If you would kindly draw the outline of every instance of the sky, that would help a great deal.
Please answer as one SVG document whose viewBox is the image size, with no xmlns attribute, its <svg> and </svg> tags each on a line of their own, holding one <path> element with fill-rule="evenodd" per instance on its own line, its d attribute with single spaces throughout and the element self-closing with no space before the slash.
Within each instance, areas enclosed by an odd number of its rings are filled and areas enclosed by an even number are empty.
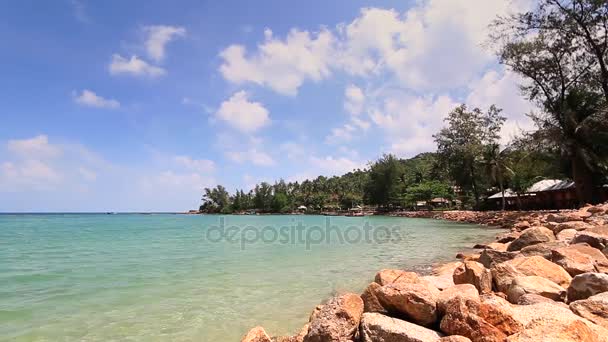
<svg viewBox="0 0 608 342">
<path fill-rule="evenodd" d="M 248 1 L 160 1 L 14 0 L 0 3 L 0 212 L 157 211 L 183 211 L 199 207 L 202 189 L 222 184 L 230 190 L 249 189 L 260 181 L 299 181 L 321 175 L 338 175 L 365 166 L 386 152 L 407 158 L 436 149 L 431 135 L 439 131 L 448 112 L 461 103 L 484 109 L 493 104 L 500 106 L 508 119 L 501 136 L 505 143 L 519 131 L 532 127 L 526 116 L 534 107 L 521 96 L 518 86 L 523 81 L 499 64 L 488 42 L 488 25 L 495 16 L 528 9 L 531 0 L 292 1 L 270 0 Z"/>
</svg>

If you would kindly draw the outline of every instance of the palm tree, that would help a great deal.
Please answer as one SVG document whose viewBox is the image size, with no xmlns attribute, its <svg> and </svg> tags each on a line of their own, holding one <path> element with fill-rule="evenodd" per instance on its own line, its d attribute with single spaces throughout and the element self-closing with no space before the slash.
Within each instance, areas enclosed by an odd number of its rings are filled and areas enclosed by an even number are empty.
<svg viewBox="0 0 608 342">
<path fill-rule="evenodd" d="M 504 181 L 508 176 L 513 174 L 513 172 L 507 165 L 507 157 L 506 159 L 507 149 L 500 151 L 500 144 L 491 144 L 485 148 L 483 156 L 483 163 L 485 166 L 485 171 L 494 184 L 498 184 L 502 197 L 502 210 L 504 211 L 506 206 Z"/>
</svg>

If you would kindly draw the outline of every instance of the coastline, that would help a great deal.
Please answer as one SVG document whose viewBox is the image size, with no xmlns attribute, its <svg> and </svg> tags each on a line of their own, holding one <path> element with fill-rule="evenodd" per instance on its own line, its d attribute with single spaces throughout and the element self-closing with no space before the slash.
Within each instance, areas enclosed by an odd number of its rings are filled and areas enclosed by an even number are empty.
<svg viewBox="0 0 608 342">
<path fill-rule="evenodd" d="M 578 210 L 505 212 L 497 211 L 482 212 L 466 211 L 416 211 L 387 213 L 383 216 L 434 219 L 476 224 L 506 229 L 497 235 L 493 242 L 478 241 L 472 252 L 459 253 L 454 260 L 432 264 L 430 274 L 392 269 L 379 270 L 375 277 L 362 294 L 346 293 L 337 295 L 312 310 L 309 321 L 296 335 L 271 337 L 259 326 L 252 329 L 242 338 L 244 342 L 264 341 L 291 342 L 326 341 L 399 341 L 403 340 L 456 341 L 533 341 L 545 338 L 562 341 L 608 341 L 608 203 L 584 207 Z"/>
</svg>

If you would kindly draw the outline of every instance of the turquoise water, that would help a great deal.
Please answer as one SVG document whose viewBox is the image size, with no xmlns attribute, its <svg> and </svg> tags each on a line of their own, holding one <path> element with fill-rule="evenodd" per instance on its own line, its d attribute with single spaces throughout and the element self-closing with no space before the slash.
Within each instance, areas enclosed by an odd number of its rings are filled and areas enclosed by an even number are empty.
<svg viewBox="0 0 608 342">
<path fill-rule="evenodd" d="M 286 334 L 296 331 L 305 323 L 312 308 L 333 293 L 347 290 L 360 292 L 379 269 L 391 267 L 423 269 L 433 262 L 452 259 L 456 253 L 477 242 L 491 240 L 498 231 L 477 226 L 432 220 L 380 217 L 353 218 L 333 216 L 330 220 L 330 238 L 322 240 L 327 218 L 318 216 L 225 216 L 224 232 L 234 224 L 229 241 L 219 236 L 219 216 L 103 214 L 56 214 L 52 215 L 0 215 L 0 341 L 237 341 L 250 326 L 263 325 L 271 334 Z M 282 226 L 301 227 L 303 239 L 289 237 L 295 228 L 280 230 Z M 247 243 L 242 245 L 238 239 L 246 226 L 254 226 L 244 233 Z M 264 241 L 254 239 L 265 226 Z M 369 241 L 365 241 L 365 228 L 369 233 Z M 343 242 L 338 241 L 338 234 L 342 234 Z"/>
</svg>

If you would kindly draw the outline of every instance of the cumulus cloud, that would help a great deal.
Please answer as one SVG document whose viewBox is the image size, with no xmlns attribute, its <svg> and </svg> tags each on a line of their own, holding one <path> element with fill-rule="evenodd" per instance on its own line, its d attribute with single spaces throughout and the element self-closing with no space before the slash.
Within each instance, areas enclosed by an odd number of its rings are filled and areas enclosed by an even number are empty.
<svg viewBox="0 0 608 342">
<path fill-rule="evenodd" d="M 125 58 L 118 54 L 114 54 L 108 68 L 109 72 L 113 75 L 128 74 L 136 76 L 144 76 L 152 78 L 159 77 L 165 75 L 166 71 L 162 68 L 150 64 L 134 55 L 132 55 L 129 59 Z"/>
<path fill-rule="evenodd" d="M 33 158 L 40 159 L 48 159 L 60 156 L 63 152 L 61 147 L 54 144 L 50 144 L 47 135 L 39 135 L 31 138 L 21 139 L 13 139 L 8 141 L 6 146 L 8 151 L 23 159 L 29 159 Z"/>
<path fill-rule="evenodd" d="M 75 102 L 81 105 L 90 107 L 111 109 L 115 109 L 120 107 L 120 103 L 114 99 L 107 99 L 100 96 L 88 89 L 83 89 L 80 94 L 75 93 L 73 94 Z"/>
<path fill-rule="evenodd" d="M 361 169 L 365 168 L 365 163 L 358 161 L 352 160 L 348 158 L 344 157 L 332 157 L 334 156 L 318 157 L 314 156 L 310 158 L 310 164 L 322 173 L 328 176 L 341 175 L 347 173 L 356 169 Z"/>
<path fill-rule="evenodd" d="M 185 28 L 177 26 L 159 25 L 155 25 L 151 26 L 144 26 L 143 29 L 147 36 L 145 43 L 145 46 L 148 56 L 155 61 L 158 62 L 162 61 L 165 57 L 165 49 L 167 44 L 171 41 L 176 38 L 185 36 L 186 32 Z"/>
<path fill-rule="evenodd" d="M 353 115 L 358 115 L 362 113 L 364 107 L 365 97 L 362 89 L 352 84 L 345 88 L 345 96 L 344 107 L 347 112 Z"/>
<path fill-rule="evenodd" d="M 222 102 L 215 116 L 229 125 L 239 130 L 239 131 L 248 133 L 256 131 L 270 123 L 269 114 L 268 110 L 259 102 L 253 102 L 248 99 L 249 96 L 247 92 L 243 91 L 239 91 L 231 96 L 228 100 Z"/>
<path fill-rule="evenodd" d="M 265 152 L 253 148 L 245 151 L 229 151 L 225 152 L 226 157 L 230 160 L 234 162 L 241 163 L 249 162 L 255 165 L 260 166 L 271 166 L 276 164 L 275 160 L 271 156 Z"/>
</svg>

